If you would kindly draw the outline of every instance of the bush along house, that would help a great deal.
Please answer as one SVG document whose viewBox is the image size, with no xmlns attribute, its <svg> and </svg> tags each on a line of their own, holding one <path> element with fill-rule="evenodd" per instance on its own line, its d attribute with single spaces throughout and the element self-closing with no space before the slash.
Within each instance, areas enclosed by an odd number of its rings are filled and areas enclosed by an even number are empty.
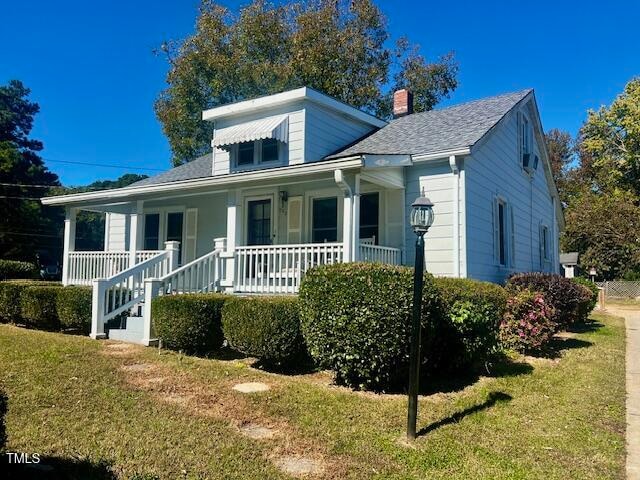
<svg viewBox="0 0 640 480">
<path fill-rule="evenodd" d="M 65 206 L 63 284 L 93 285 L 92 338 L 105 338 L 105 323 L 129 314 L 128 320 L 108 329 L 108 337 L 147 344 L 154 342 L 150 302 L 157 295 L 214 291 L 247 294 L 295 294 L 306 271 L 318 264 L 361 261 L 413 265 L 415 239 L 407 219 L 413 199 L 424 193 L 434 203 L 435 221 L 426 239 L 426 267 L 436 276 L 465 277 L 501 283 L 514 271 L 559 271 L 558 238 L 563 222 L 557 191 L 553 183 L 536 101 L 532 90 L 509 93 L 422 113 L 413 113 L 411 94 L 404 89 L 394 93 L 394 117 L 389 123 L 309 88 L 301 88 L 203 111 L 202 120 L 213 123 L 212 151 L 190 162 L 124 188 L 43 198 L 43 204 Z M 75 220 L 79 210 L 106 213 L 105 251 L 76 251 L 75 246 Z"/>
</svg>

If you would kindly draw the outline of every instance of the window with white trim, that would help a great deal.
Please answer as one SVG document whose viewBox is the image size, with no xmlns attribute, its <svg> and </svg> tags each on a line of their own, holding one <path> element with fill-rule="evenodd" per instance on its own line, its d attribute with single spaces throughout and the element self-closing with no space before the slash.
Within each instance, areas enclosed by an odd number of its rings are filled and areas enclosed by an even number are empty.
<svg viewBox="0 0 640 480">
<path fill-rule="evenodd" d="M 253 165 L 268 164 L 280 161 L 282 153 L 281 142 L 274 139 L 263 139 L 254 141 L 241 143 L 234 145 L 231 151 L 233 162 L 236 167 L 245 167 Z"/>
<path fill-rule="evenodd" d="M 516 245 L 515 232 L 514 210 L 503 197 L 495 196 L 493 202 L 494 248 L 495 263 L 502 267 L 513 267 L 515 262 L 515 249 Z"/>
<path fill-rule="evenodd" d="M 549 228 L 545 225 L 541 225 L 540 234 L 541 258 L 542 260 L 546 262 L 550 261 L 550 243 Z"/>
<path fill-rule="evenodd" d="M 521 142 L 522 140 L 521 149 L 522 154 L 531 154 L 531 130 L 529 121 L 526 115 L 521 114 Z"/>
</svg>

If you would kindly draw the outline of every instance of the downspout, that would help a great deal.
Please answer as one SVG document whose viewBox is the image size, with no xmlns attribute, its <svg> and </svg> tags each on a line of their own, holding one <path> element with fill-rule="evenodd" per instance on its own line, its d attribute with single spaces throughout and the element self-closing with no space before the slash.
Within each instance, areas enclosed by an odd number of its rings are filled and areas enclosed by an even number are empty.
<svg viewBox="0 0 640 480">
<path fill-rule="evenodd" d="M 334 180 L 338 187 L 343 191 L 345 200 L 348 201 L 348 208 L 343 209 L 345 213 L 349 212 L 348 219 L 343 214 L 343 232 L 344 254 L 344 261 L 350 262 L 352 258 L 352 254 L 353 236 L 351 227 L 353 214 L 353 192 L 351 188 L 344 178 L 344 172 L 340 169 L 336 169 L 334 172 Z"/>
<path fill-rule="evenodd" d="M 453 203 L 453 255 L 454 273 L 455 277 L 460 278 L 461 274 L 460 257 L 460 170 L 457 163 L 455 154 L 454 155 L 449 156 L 449 163 L 453 176 L 453 190 L 454 194 Z"/>
</svg>

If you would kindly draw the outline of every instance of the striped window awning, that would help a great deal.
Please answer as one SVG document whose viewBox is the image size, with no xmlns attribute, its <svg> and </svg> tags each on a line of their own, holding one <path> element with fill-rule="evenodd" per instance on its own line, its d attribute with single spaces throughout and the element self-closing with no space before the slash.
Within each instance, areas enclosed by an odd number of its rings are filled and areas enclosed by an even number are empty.
<svg viewBox="0 0 640 480">
<path fill-rule="evenodd" d="M 282 142 L 287 143 L 288 139 L 288 115 L 282 115 L 280 116 L 274 116 L 244 123 L 238 125 L 215 130 L 212 145 L 215 147 L 223 147 L 240 143 L 264 139 L 274 139 Z"/>
</svg>

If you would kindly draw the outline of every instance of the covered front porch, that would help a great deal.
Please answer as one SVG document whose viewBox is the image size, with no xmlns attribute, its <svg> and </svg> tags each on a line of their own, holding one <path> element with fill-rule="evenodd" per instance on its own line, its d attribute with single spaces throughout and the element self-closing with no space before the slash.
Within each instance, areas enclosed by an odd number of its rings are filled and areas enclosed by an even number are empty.
<svg viewBox="0 0 640 480">
<path fill-rule="evenodd" d="M 317 265 L 356 261 L 366 261 L 399 264 L 403 263 L 404 229 L 404 188 L 397 169 L 390 170 L 386 176 L 370 175 L 365 172 L 337 169 L 330 172 L 265 184 L 247 182 L 233 188 L 211 189 L 183 192 L 178 190 L 172 195 L 146 195 L 134 200 L 96 203 L 67 207 L 62 281 L 66 285 L 91 285 L 97 280 L 110 279 L 166 253 L 167 245 L 178 245 L 174 265 L 169 265 L 166 272 L 154 272 L 155 276 L 173 271 L 189 272 L 190 278 L 184 277 L 182 290 L 203 291 L 210 289 L 232 293 L 261 293 L 265 294 L 296 293 L 305 272 Z M 105 213 L 104 251 L 76 251 L 75 246 L 75 227 L 77 214 L 81 209 Z M 216 251 L 221 265 L 214 284 L 206 286 L 198 271 L 201 259 Z"/>
</svg>

